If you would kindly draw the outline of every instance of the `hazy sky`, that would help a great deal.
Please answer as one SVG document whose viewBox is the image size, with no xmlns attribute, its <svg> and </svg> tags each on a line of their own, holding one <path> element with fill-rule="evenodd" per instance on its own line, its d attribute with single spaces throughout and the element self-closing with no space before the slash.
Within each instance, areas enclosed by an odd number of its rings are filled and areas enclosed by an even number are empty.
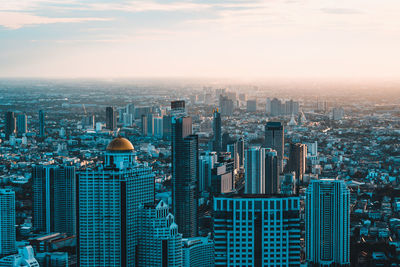
<svg viewBox="0 0 400 267">
<path fill-rule="evenodd" d="M 244 0 L 212 1 L 188 0 L 174 1 L 164 0 L 160 1 L 80 0 L 0 0 L 0 77 L 144 77 L 159 76 L 264 78 L 275 77 L 377 77 L 400 78 L 400 0 L 276 0 L 256 1 Z"/>
</svg>

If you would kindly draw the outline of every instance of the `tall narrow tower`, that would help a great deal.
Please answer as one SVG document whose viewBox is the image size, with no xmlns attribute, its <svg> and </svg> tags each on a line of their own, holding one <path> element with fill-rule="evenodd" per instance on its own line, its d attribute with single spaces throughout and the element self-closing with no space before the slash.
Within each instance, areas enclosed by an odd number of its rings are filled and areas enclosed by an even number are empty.
<svg viewBox="0 0 400 267">
<path fill-rule="evenodd" d="M 283 168 L 284 148 L 284 127 L 281 122 L 268 122 L 265 126 L 265 144 L 264 142 L 265 147 L 270 148 L 271 148 L 277 151 L 278 163 L 278 168 L 280 173 L 283 172 Z"/>
<path fill-rule="evenodd" d="M 213 112 L 213 136 L 214 134 L 213 141 L 213 150 L 217 152 L 220 152 L 226 149 L 227 148 L 223 148 L 222 150 L 222 131 L 221 126 L 222 128 L 221 121 L 221 115 L 217 108 Z"/>
<path fill-rule="evenodd" d="M 319 266 L 346 266 L 350 264 L 350 196 L 349 191 L 343 180 L 323 179 L 320 180 L 313 180 L 306 191 L 306 258 L 309 263 Z"/>
<path fill-rule="evenodd" d="M 78 252 L 79 266 L 134 266 L 137 259 L 137 248 L 140 231 L 139 220 L 139 208 L 145 204 L 152 204 L 154 200 L 154 175 L 150 167 L 134 162 L 134 149 L 132 145 L 127 139 L 119 137 L 109 143 L 105 156 L 105 164 L 95 169 L 89 169 L 79 172 L 77 183 L 78 189 L 77 213 L 78 219 Z"/>
<path fill-rule="evenodd" d="M 174 117 L 172 120 L 172 160 L 173 210 L 174 215 L 183 237 L 193 237 L 197 235 L 198 227 L 198 208 L 197 210 L 198 194 L 198 139 L 198 135 L 192 135 L 192 121 L 191 117 Z"/>
<path fill-rule="evenodd" d="M 16 239 L 15 218 L 15 194 L 13 190 L 7 189 L 0 189 L 0 258 L 12 254 L 16 252 Z"/>
</svg>

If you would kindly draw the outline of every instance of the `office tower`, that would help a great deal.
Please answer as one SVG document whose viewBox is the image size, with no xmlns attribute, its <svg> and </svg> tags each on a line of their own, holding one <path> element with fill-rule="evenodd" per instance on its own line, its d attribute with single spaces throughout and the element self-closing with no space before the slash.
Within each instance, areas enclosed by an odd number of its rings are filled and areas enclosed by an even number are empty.
<svg viewBox="0 0 400 267">
<path fill-rule="evenodd" d="M 185 116 L 186 112 L 185 105 L 185 101 L 183 100 L 177 100 L 175 101 L 171 101 L 171 115 L 174 116 Z"/>
<path fill-rule="evenodd" d="M 296 175 L 296 179 L 298 183 L 302 183 L 303 181 L 303 175 L 305 174 L 306 168 L 307 147 L 305 144 L 297 143 L 291 143 L 290 146 L 289 157 L 288 170 L 291 172 L 295 171 Z"/>
<path fill-rule="evenodd" d="M 130 141 L 119 136 L 109 143 L 105 155 L 105 164 L 95 169 L 88 169 L 78 172 L 77 185 L 78 247 L 77 253 L 80 266 L 135 266 L 136 250 L 139 232 L 139 206 L 154 202 L 154 175 L 151 168 L 146 165 L 142 165 L 134 161 L 134 149 Z"/>
<path fill-rule="evenodd" d="M 227 152 L 229 152 L 231 156 L 230 156 L 232 160 L 233 158 L 234 164 L 234 170 L 239 169 L 239 159 L 238 146 L 238 142 L 236 141 L 232 142 L 231 141 L 228 145 L 227 143 Z"/>
<path fill-rule="evenodd" d="M 37 253 L 36 256 L 37 261 L 40 265 L 40 267 L 65 267 L 70 266 L 68 260 L 68 253 L 66 252 L 45 252 L 43 253 Z"/>
<path fill-rule="evenodd" d="M 87 128 L 94 129 L 95 127 L 95 116 L 93 115 L 85 115 L 82 119 L 81 124 L 82 122 L 82 126 L 83 128 Z"/>
<path fill-rule="evenodd" d="M 114 107 L 106 107 L 106 129 L 113 131 L 116 129 L 117 125 L 117 114 Z"/>
<path fill-rule="evenodd" d="M 284 146 L 284 127 L 281 122 L 268 122 L 265 126 L 265 144 L 264 142 L 265 147 L 270 148 L 271 148 L 277 151 L 278 163 L 278 169 L 280 174 L 283 170 Z"/>
<path fill-rule="evenodd" d="M 239 93 L 239 100 L 242 101 L 246 101 L 247 99 L 247 95 L 245 93 L 241 93 L 240 95 Z"/>
<path fill-rule="evenodd" d="M 72 235 L 76 235 L 76 187 L 75 166 L 39 165 L 37 166 L 33 166 L 32 172 L 33 186 L 33 224 L 35 231 L 46 233 L 57 232 Z"/>
<path fill-rule="evenodd" d="M 333 108 L 332 111 L 332 119 L 335 120 L 342 120 L 344 116 L 344 109 L 340 107 L 341 108 Z"/>
<path fill-rule="evenodd" d="M 222 130 L 221 115 L 218 109 L 214 109 L 213 112 L 213 150 L 217 152 L 221 152 L 222 150 Z"/>
<path fill-rule="evenodd" d="M 277 194 L 279 191 L 279 176 L 277 152 L 274 150 L 270 149 L 266 149 L 265 152 L 265 194 Z"/>
<path fill-rule="evenodd" d="M 217 153 L 208 151 L 203 154 L 199 156 L 199 192 L 203 192 L 206 191 L 210 192 L 211 184 L 212 170 L 217 161 Z"/>
<path fill-rule="evenodd" d="M 142 115 L 141 120 L 141 124 L 142 134 L 143 136 L 147 136 L 148 132 L 148 120 L 146 115 Z"/>
<path fill-rule="evenodd" d="M 215 254 L 214 256 L 215 250 L 214 241 L 209 237 L 194 237 L 192 238 L 183 239 L 183 266 L 188 267 L 215 267 Z"/>
<path fill-rule="evenodd" d="M 245 163 L 246 161 L 245 182 L 245 194 L 277 194 L 279 186 L 278 184 L 279 178 L 278 167 L 277 152 L 271 149 L 256 147 L 251 147 L 246 152 L 246 156 Z"/>
<path fill-rule="evenodd" d="M 219 162 L 215 163 L 213 170 L 212 168 L 211 186 L 211 190 L 210 192 L 214 195 L 218 195 L 222 193 L 229 193 L 233 191 L 234 189 L 234 178 L 233 174 L 234 168 L 234 164 L 233 160 L 227 161 L 223 161 L 219 158 Z"/>
<path fill-rule="evenodd" d="M 291 100 L 287 101 L 286 100 L 285 107 L 285 114 L 288 115 L 298 115 L 299 111 L 299 103 L 295 101 Z"/>
<path fill-rule="evenodd" d="M 133 118 L 135 115 L 135 105 L 132 103 L 129 104 L 127 104 L 126 107 L 126 111 L 127 113 L 132 115 Z"/>
<path fill-rule="evenodd" d="M 172 116 L 168 115 L 164 115 L 163 118 L 163 139 L 167 140 L 171 140 L 171 130 Z"/>
<path fill-rule="evenodd" d="M 162 138 L 163 136 L 163 118 L 159 116 L 153 118 L 154 130 L 154 136 L 158 138 Z"/>
<path fill-rule="evenodd" d="M 135 114 L 134 118 L 137 119 L 141 119 L 142 116 L 145 115 L 147 116 L 148 114 L 152 113 L 153 108 L 148 106 L 144 106 L 142 107 L 135 107 Z"/>
<path fill-rule="evenodd" d="M 267 98 L 266 103 L 266 114 L 269 115 L 271 114 L 271 99 L 269 98 Z"/>
<path fill-rule="evenodd" d="M 45 114 L 44 110 L 39 110 L 38 114 L 39 122 L 39 137 L 43 138 L 46 134 L 45 129 Z"/>
<path fill-rule="evenodd" d="M 147 117 L 147 136 L 153 136 L 154 134 L 154 115 L 152 114 L 148 114 Z"/>
<path fill-rule="evenodd" d="M 247 195 L 243 196 L 235 195 L 230 196 L 214 198 L 214 226 L 213 230 L 215 243 L 215 266 L 300 266 L 300 199 L 297 197 L 272 197 L 265 195 Z"/>
<path fill-rule="evenodd" d="M 246 111 L 249 112 L 256 112 L 257 110 L 257 101 L 255 100 L 247 100 Z"/>
<path fill-rule="evenodd" d="M 233 114 L 234 108 L 234 104 L 232 100 L 227 97 L 223 95 L 220 95 L 219 98 L 219 107 L 223 116 L 230 116 Z"/>
<path fill-rule="evenodd" d="M 350 196 L 349 191 L 343 180 L 323 179 L 320 180 L 312 180 L 309 186 L 306 190 L 306 201 L 305 205 L 306 221 L 306 259 L 310 264 L 318 266 L 350 266 Z"/>
<path fill-rule="evenodd" d="M 15 133 L 16 127 L 16 119 L 14 114 L 15 113 L 10 111 L 5 113 L 5 135 L 7 141 L 11 135 Z"/>
<path fill-rule="evenodd" d="M 265 148 L 256 147 L 252 147 L 247 150 L 246 149 L 245 166 L 245 194 L 265 194 Z"/>
<path fill-rule="evenodd" d="M 174 117 L 172 120 L 172 177 L 172 183 L 173 213 L 178 224 L 184 237 L 192 237 L 197 236 L 198 214 L 197 206 L 198 198 L 198 135 L 192 135 L 192 121 L 191 117 Z"/>
<path fill-rule="evenodd" d="M 139 210 L 140 222 L 140 229 L 137 255 L 138 257 L 137 266 L 182 266 L 182 234 L 179 233 L 178 225 L 174 222 L 174 216 L 169 211 L 168 205 L 165 202 L 161 201 L 156 205 L 152 203 L 143 205 Z"/>
<path fill-rule="evenodd" d="M 14 253 L 16 252 L 16 237 L 15 220 L 16 216 L 15 207 L 15 193 L 10 189 L 0 189 L 0 258 Z"/>
<path fill-rule="evenodd" d="M 32 247 L 30 246 L 26 246 L 18 249 L 18 254 L 16 254 L 10 255 L 0 259 L 0 266 L 3 267 L 37 267 L 42 266 L 46 267 L 43 265 L 39 265 L 38 261 L 35 258 L 34 251 Z M 58 267 L 55 264 L 54 267 Z"/>
<path fill-rule="evenodd" d="M 283 195 L 295 195 L 297 191 L 296 188 L 296 181 L 295 174 L 293 171 L 292 173 L 288 173 L 284 174 L 282 181 L 281 180 L 280 193 Z"/>
<path fill-rule="evenodd" d="M 243 137 L 240 137 L 237 142 L 238 153 L 239 161 L 239 166 L 240 168 L 244 167 L 245 155 L 245 142 Z"/>
<path fill-rule="evenodd" d="M 18 114 L 17 117 L 17 136 L 22 138 L 23 134 L 27 133 L 27 118 L 26 114 Z"/>
<path fill-rule="evenodd" d="M 275 98 L 271 100 L 271 113 L 270 111 L 271 116 L 278 116 L 282 114 L 282 105 L 281 101 L 276 98 Z"/>
<path fill-rule="evenodd" d="M 133 119 L 133 115 L 129 113 L 123 113 L 122 116 L 122 120 L 123 126 L 131 126 L 132 124 Z"/>
<path fill-rule="evenodd" d="M 222 138 L 222 147 L 221 152 L 226 152 L 227 150 L 227 145 L 232 142 L 232 140 L 229 133 L 228 132 L 224 132 L 226 133 L 223 133 Z"/>
</svg>

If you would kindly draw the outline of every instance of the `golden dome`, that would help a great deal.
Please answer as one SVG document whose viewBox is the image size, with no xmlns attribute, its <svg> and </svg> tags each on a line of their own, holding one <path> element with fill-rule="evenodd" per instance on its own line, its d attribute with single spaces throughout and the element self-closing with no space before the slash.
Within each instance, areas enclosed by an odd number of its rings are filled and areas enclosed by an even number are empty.
<svg viewBox="0 0 400 267">
<path fill-rule="evenodd" d="M 121 137 L 117 137 L 108 144 L 107 149 L 107 150 L 114 151 L 125 151 L 134 150 L 134 148 L 132 144 L 128 139 Z"/>
</svg>

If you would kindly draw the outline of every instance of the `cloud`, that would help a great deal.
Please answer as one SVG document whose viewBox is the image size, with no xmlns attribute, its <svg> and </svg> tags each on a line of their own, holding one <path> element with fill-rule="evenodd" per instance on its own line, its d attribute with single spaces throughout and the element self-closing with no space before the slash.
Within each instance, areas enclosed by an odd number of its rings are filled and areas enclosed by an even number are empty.
<svg viewBox="0 0 400 267">
<path fill-rule="evenodd" d="M 26 26 L 43 24 L 64 23 L 76 23 L 92 21 L 108 21 L 112 19 L 108 18 L 86 17 L 76 18 L 77 17 L 68 18 L 64 17 L 64 18 L 59 17 L 59 18 L 40 16 L 28 13 L 18 12 L 4 12 L 0 11 L 0 26 L 11 29 L 18 29 Z"/>
</svg>

